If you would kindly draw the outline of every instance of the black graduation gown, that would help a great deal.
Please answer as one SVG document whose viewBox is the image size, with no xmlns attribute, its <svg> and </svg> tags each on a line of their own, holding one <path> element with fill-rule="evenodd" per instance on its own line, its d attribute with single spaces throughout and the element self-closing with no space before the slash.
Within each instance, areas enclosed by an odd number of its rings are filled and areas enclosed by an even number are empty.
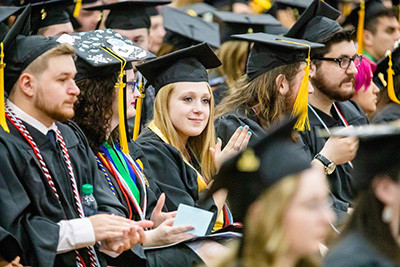
<svg viewBox="0 0 400 267">
<path fill-rule="evenodd" d="M 217 215 L 217 207 L 212 199 L 206 201 L 199 204 L 201 196 L 205 191 L 204 189 L 200 195 L 198 191 L 197 173 L 192 167 L 185 163 L 180 153 L 176 148 L 160 139 L 156 134 L 148 128 L 145 128 L 136 141 L 137 143 L 142 149 L 148 161 L 153 172 L 153 177 L 147 177 L 150 181 L 152 178 L 160 191 L 165 193 L 166 197 L 166 206 L 169 211 L 176 211 L 180 203 L 201 208 L 213 212 L 214 216 L 210 226 L 214 225 Z"/>
<path fill-rule="evenodd" d="M 9 262 L 13 261 L 18 255 L 22 258 L 24 258 L 23 252 L 21 247 L 19 243 L 13 235 L 9 232 L 0 226 L 0 257 L 4 259 Z M 1 192 L 7 188 L 5 184 L 4 183 L 4 179 L 3 176 L 0 180 Z"/>
<path fill-rule="evenodd" d="M 59 235 L 59 227 L 57 223 L 64 219 L 79 218 L 76 210 L 70 178 L 61 150 L 56 148 L 46 136 L 28 124 L 24 123 L 39 148 L 53 179 L 60 198 L 59 202 L 56 197 L 43 173 L 31 147 L 21 134 L 9 121 L 10 134 L 0 129 L 0 172 L 5 179 L 8 192 L 3 190 L 0 199 L 0 210 L 5 213 L 0 216 L 0 225 L 14 235 L 23 247 L 26 258 L 24 265 L 41 266 L 76 266 L 74 251 L 56 255 Z M 56 123 L 62 134 L 70 156 L 78 189 L 81 189 L 83 184 L 89 183 L 93 185 L 99 212 L 126 216 L 126 209 L 113 197 L 103 176 L 98 170 L 97 163 L 84 135 L 80 129 L 72 122 Z M 81 249 L 80 254 L 89 265 L 86 249 Z M 102 266 L 106 265 L 101 253 L 97 253 Z"/>
<path fill-rule="evenodd" d="M 375 115 L 371 121 L 371 124 L 386 123 L 387 123 L 398 120 L 400 119 L 400 105 L 396 103 L 391 103 L 387 105 Z"/>
<path fill-rule="evenodd" d="M 324 259 L 323 264 L 324 267 L 365 267 L 369 266 L 384 267 L 389 267 L 400 266 L 377 250 L 377 248 L 370 242 L 359 232 L 350 232 L 332 248 L 330 250 Z"/>
<path fill-rule="evenodd" d="M 351 181 L 351 173 L 350 175 L 351 168 L 347 162 L 346 164 L 338 165 L 333 173 L 327 177 L 328 179 L 333 197 L 334 203 L 333 207 L 338 216 L 338 222 L 345 218 L 349 203 L 353 202 L 354 194 L 354 188 Z M 305 131 L 300 133 L 305 144 L 308 146 L 312 156 L 314 156 L 321 151 L 327 139 L 318 137 L 317 135 L 318 129 L 324 128 L 321 123 L 309 107 L 310 131 Z M 352 101 L 335 102 L 337 107 L 348 123 L 350 125 L 355 125 L 353 126 L 368 124 L 368 120 L 358 105 Z M 331 113 L 334 117 L 331 117 L 316 108 L 313 108 L 324 122 L 328 128 L 340 126 L 344 126 L 337 114 L 333 106 L 332 105 Z"/>
</svg>

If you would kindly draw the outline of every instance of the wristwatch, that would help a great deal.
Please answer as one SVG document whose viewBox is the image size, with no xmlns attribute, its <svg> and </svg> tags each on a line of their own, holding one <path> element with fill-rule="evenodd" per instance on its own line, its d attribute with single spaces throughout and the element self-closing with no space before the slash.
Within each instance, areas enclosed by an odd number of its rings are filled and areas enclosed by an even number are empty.
<svg viewBox="0 0 400 267">
<path fill-rule="evenodd" d="M 328 159 L 324 156 L 323 155 L 318 153 L 314 158 L 318 160 L 324 165 L 325 171 L 325 175 L 329 175 L 333 173 L 336 167 L 336 164 Z"/>
</svg>

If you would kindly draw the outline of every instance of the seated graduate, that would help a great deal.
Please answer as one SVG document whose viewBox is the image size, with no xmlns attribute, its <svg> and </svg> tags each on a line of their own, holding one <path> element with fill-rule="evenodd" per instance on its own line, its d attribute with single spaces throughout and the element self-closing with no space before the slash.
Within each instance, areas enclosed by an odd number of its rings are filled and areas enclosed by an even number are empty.
<svg viewBox="0 0 400 267">
<path fill-rule="evenodd" d="M 215 126 L 217 135 L 225 144 L 236 128 L 242 125 L 247 125 L 254 134 L 249 143 L 253 144 L 263 137 L 265 130 L 274 122 L 278 120 L 284 115 L 290 113 L 300 116 L 296 128 L 302 130 L 308 125 L 307 107 L 308 101 L 308 94 L 312 93 L 313 89 L 308 80 L 309 67 L 306 61 L 312 48 L 324 47 L 322 45 L 306 41 L 262 33 L 234 35 L 234 37 L 254 43 L 247 62 L 246 75 L 242 76 L 229 93 L 216 108 L 216 117 Z"/>
<path fill-rule="evenodd" d="M 399 128 L 387 125 L 371 126 L 360 129 L 355 128 L 347 134 L 352 135 L 357 134 L 360 139 L 360 145 L 354 163 L 353 182 L 357 191 L 354 210 L 339 238 L 338 242 L 329 251 L 324 260 L 324 266 L 396 266 L 400 266 L 399 232 L 400 196 L 400 152 L 398 148 L 400 144 Z"/>
<path fill-rule="evenodd" d="M 369 118 L 373 115 L 376 110 L 377 100 L 377 95 L 379 92 L 379 88 L 375 84 L 373 80 L 373 74 L 377 67 L 375 63 L 365 56 L 363 56 L 360 64 L 357 68 L 357 74 L 355 77 L 354 88 L 355 86 L 355 92 L 351 100 L 355 102 L 360 106 L 363 111 Z"/>
<path fill-rule="evenodd" d="M 183 49 L 158 58 L 137 66 L 137 68 L 156 90 L 154 119 L 142 133 L 137 140 L 148 160 L 153 171 L 155 181 L 161 191 L 166 194 L 166 205 L 169 211 L 175 211 L 180 203 L 197 207 L 201 192 L 205 189 L 213 174 L 216 173 L 223 161 L 247 146 L 251 133 L 242 127 L 237 130 L 224 150 L 221 151 L 221 140 L 216 143 L 213 122 L 213 98 L 211 90 L 208 84 L 207 68 L 213 68 L 222 64 L 206 43 L 198 45 Z M 213 222 L 217 220 L 214 230 L 219 229 L 231 223 L 231 216 L 225 204 L 226 193 L 222 191 L 215 193 L 214 198 L 199 207 L 214 212 Z"/>
<path fill-rule="evenodd" d="M 143 244 L 144 247 L 166 245 L 182 241 L 194 237 L 186 231 L 192 230 L 192 226 L 172 226 L 176 212 L 165 213 L 161 212 L 165 198 L 162 194 L 156 208 L 155 205 L 157 200 L 152 190 L 158 188 L 148 183 L 154 180 L 145 177 L 152 177 L 151 169 L 147 160 L 139 146 L 132 139 L 126 137 L 125 120 L 135 116 L 135 101 L 141 96 L 136 85 L 132 66 L 130 61 L 146 60 L 151 54 L 111 30 L 100 30 L 79 34 L 80 39 L 75 41 L 74 45 L 78 51 L 82 44 L 90 46 L 85 53 L 78 52 L 78 57 L 76 63 L 78 73 L 75 77 L 76 82 L 81 91 L 75 106 L 75 115 L 73 119 L 82 129 L 88 139 L 90 146 L 97 156 L 99 169 L 103 172 L 113 193 L 129 211 L 129 219 L 142 220 L 147 217 L 154 222 L 153 229 L 145 232 L 146 240 Z M 157 258 L 163 258 L 166 254 L 175 255 L 163 264 L 169 261 L 170 266 L 185 265 L 190 265 L 194 262 L 203 263 L 190 249 L 181 246 L 177 248 L 167 248 L 163 250 L 146 251 L 147 266 L 159 266 Z M 98 37 L 102 34 L 103 45 L 108 45 L 107 40 L 119 41 L 117 47 L 106 48 L 122 61 L 111 61 L 105 65 L 99 65 L 89 59 L 102 54 L 101 52 L 89 53 L 99 41 L 91 41 L 94 36 Z M 116 261 L 107 260 L 111 264 L 122 266 L 132 263 L 133 256 L 127 252 Z M 126 77 L 126 82 L 122 82 L 121 69 L 121 63 L 125 65 Z M 114 51 L 130 50 L 132 53 L 123 57 Z M 134 252 L 139 255 L 140 248 L 135 248 Z M 139 265 L 139 259 L 135 259 L 135 266 Z M 66 37 L 61 35 L 60 39 Z M 125 148 L 129 152 L 124 152 Z M 74 34 L 70 36 L 78 36 Z"/>
<path fill-rule="evenodd" d="M 400 103 L 399 99 L 400 85 L 400 48 L 396 48 L 393 52 L 378 63 L 376 70 L 374 73 L 374 81 L 380 89 L 380 91 L 378 95 L 377 110 L 371 119 L 371 123 L 386 123 L 398 120 L 400 119 Z M 393 74 L 388 76 L 388 71 Z"/>
<path fill-rule="evenodd" d="M 232 210 L 238 220 L 244 223 L 243 237 L 232 254 L 223 259 L 217 266 L 318 266 L 316 258 L 318 258 L 319 244 L 324 242 L 330 227 L 330 223 L 334 218 L 334 214 L 330 207 L 328 183 L 323 174 L 311 167 L 309 159 L 303 155 L 291 141 L 291 136 L 296 120 L 292 118 L 270 128 L 265 138 L 253 146 L 249 147 L 238 155 L 224 163 L 216 177 L 209 193 L 211 193 L 220 188 L 226 188 L 230 197 Z M 286 159 L 290 154 L 290 160 Z"/>
<path fill-rule="evenodd" d="M 43 36 L 26 36 L 17 34 L 29 32 L 30 5 L 20 15 L 4 40 L 5 86 L 0 82 L 9 96 L 5 107 L 7 121 L 2 113 L 0 136 L 0 172 L 5 181 L 9 195 L 0 197 L 0 210 L 5 213 L 0 219 L 0 225 L 14 236 L 22 247 L 25 254 L 22 264 L 34 266 L 107 266 L 99 250 L 106 249 L 113 255 L 120 253 L 145 240 L 143 227 L 151 227 L 152 223 L 148 221 L 134 222 L 125 218 L 126 210 L 113 196 L 97 167 L 96 161 L 81 130 L 73 123 L 67 120 L 74 116 L 73 106 L 79 91 L 73 79 L 76 73 L 73 57 L 75 49 L 67 44 L 60 44 Z M 93 186 L 99 214 L 85 218 L 79 191 L 85 183 Z"/>
</svg>

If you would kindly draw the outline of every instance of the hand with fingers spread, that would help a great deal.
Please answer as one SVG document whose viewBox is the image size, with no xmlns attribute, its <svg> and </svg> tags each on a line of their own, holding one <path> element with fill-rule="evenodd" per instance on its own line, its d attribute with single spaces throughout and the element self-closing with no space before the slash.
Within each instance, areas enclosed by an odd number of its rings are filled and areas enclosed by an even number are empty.
<svg viewBox="0 0 400 267">
<path fill-rule="evenodd" d="M 135 245 L 139 243 L 145 243 L 146 238 L 145 233 L 145 232 L 142 226 L 138 225 L 132 224 L 130 230 L 128 231 L 123 231 L 123 234 L 121 238 L 107 239 L 104 242 L 107 249 L 111 251 L 115 252 L 119 254 L 125 251 L 130 249 Z M 151 223 L 147 223 L 150 221 L 141 221 L 146 223 L 141 225 L 147 226 L 151 226 L 153 224 Z"/>
<path fill-rule="evenodd" d="M 164 205 L 165 201 L 165 193 L 162 193 L 159 198 L 157 202 L 156 206 L 152 212 L 150 220 L 154 223 L 153 228 L 156 228 L 165 221 L 172 218 L 175 218 L 177 211 L 169 212 L 162 212 L 162 209 Z"/>
<path fill-rule="evenodd" d="M 164 222 L 155 229 L 150 230 L 145 232 L 146 236 L 146 241 L 144 244 L 145 247 L 156 246 L 171 244 L 183 241 L 195 237 L 195 236 L 187 232 L 194 229 L 194 227 L 190 225 L 173 226 L 174 218 L 170 218 Z"/>
<path fill-rule="evenodd" d="M 238 128 L 232 136 L 227 144 L 221 152 L 222 141 L 219 138 L 215 148 L 210 148 L 211 155 L 214 159 L 214 163 L 217 171 L 217 173 L 224 162 L 246 148 L 248 144 L 249 140 L 251 136 L 251 132 L 246 124 L 245 128 L 242 126 L 238 127 Z"/>
</svg>

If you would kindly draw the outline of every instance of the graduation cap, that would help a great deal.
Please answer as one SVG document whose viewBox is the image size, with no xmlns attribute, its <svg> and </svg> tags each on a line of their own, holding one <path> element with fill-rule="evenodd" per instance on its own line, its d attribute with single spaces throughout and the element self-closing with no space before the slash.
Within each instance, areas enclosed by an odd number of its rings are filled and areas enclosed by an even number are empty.
<svg viewBox="0 0 400 267">
<path fill-rule="evenodd" d="M 214 192 L 222 188 L 228 189 L 228 199 L 235 222 L 243 222 L 248 208 L 263 192 L 289 175 L 296 174 L 311 167 L 310 160 L 304 152 L 295 144 L 291 141 L 291 134 L 297 118 L 285 119 L 285 120 L 279 124 L 271 127 L 267 132 L 265 137 L 257 143 L 243 151 L 223 164 L 217 175 L 214 177 L 214 181 L 206 196 L 211 197 Z"/>
<path fill-rule="evenodd" d="M 347 17 L 343 23 L 343 25 L 354 25 L 357 29 L 357 39 L 358 49 L 357 53 L 361 54 L 363 51 L 363 33 L 365 26 L 365 22 L 373 18 L 378 15 L 383 11 L 388 9 L 383 4 L 380 0 L 361 0 L 360 2 L 352 11 Z"/>
<path fill-rule="evenodd" d="M 340 16 L 340 12 L 324 2 L 316 0 L 308 7 L 298 20 L 292 27 L 285 36 L 289 37 L 294 38 L 304 39 L 309 41 L 316 42 L 323 40 L 334 33 L 341 30 L 343 28 L 335 20 Z"/>
<path fill-rule="evenodd" d="M 208 13 L 212 13 L 217 10 L 216 8 L 208 4 L 201 2 L 202 3 L 198 3 L 181 7 L 179 9 L 187 13 L 192 16 L 197 16 L 201 17 L 205 14 Z"/>
<path fill-rule="evenodd" d="M 292 114 L 299 117 L 299 119 L 295 127 L 297 130 L 302 131 L 307 127 L 309 130 L 308 111 L 308 96 L 309 74 L 309 66 L 311 49 L 324 47 L 324 45 L 297 39 L 262 33 L 235 35 L 232 37 L 251 42 L 254 42 L 254 46 L 251 49 L 247 63 L 246 71 L 249 82 L 262 74 L 280 66 L 302 62 L 307 62 L 304 75 L 299 92 L 295 101 Z"/>
<path fill-rule="evenodd" d="M 121 148 L 124 153 L 129 153 L 127 142 L 127 137 L 125 125 L 124 94 L 125 83 L 123 81 L 125 72 L 124 70 L 132 67 L 129 63 L 133 61 L 138 61 L 153 58 L 154 55 L 136 45 L 128 39 L 124 38 L 118 33 L 109 29 L 69 34 L 65 34 L 55 38 L 60 43 L 68 43 L 76 48 L 76 53 L 78 57 L 76 64 L 78 72 L 74 80 L 80 80 L 84 78 L 104 75 L 119 72 L 119 77 L 116 85 L 119 89 L 119 122 L 120 140 Z"/>
<path fill-rule="evenodd" d="M 74 18 L 78 17 L 81 9 L 82 8 L 82 4 L 89 4 L 98 2 L 98 0 L 76 0 L 74 9 L 73 14 L 72 14 Z"/>
<path fill-rule="evenodd" d="M 304 11 L 314 0 L 275 0 L 273 4 L 269 10 L 268 9 L 267 14 L 269 14 L 277 18 L 277 14 L 278 10 L 285 9 L 289 7 L 290 8 L 294 9 L 296 17 L 301 15 Z"/>
<path fill-rule="evenodd" d="M 145 11 L 147 8 L 171 3 L 171 1 L 151 0 L 132 0 L 130 1 L 121 1 L 109 4 L 96 6 L 88 8 L 85 8 L 85 10 L 110 10 L 105 23 L 106 28 L 129 30 L 137 29 L 141 28 L 145 28 L 149 29 L 151 25 L 149 13 Z"/>
<path fill-rule="evenodd" d="M 0 6 L 0 42 L 4 38 L 9 29 L 8 28 L 3 22 L 10 17 L 10 16 L 15 15 L 22 11 L 23 8 L 22 7 L 10 6 Z"/>
<path fill-rule="evenodd" d="M 400 46 L 394 50 L 392 52 L 388 51 L 388 55 L 377 64 L 377 67 L 374 73 L 374 77 L 373 79 L 375 83 L 381 88 L 387 88 L 388 93 L 390 100 L 396 103 L 400 104 L 400 102 L 397 97 L 394 88 L 394 77 L 400 74 Z"/>
<path fill-rule="evenodd" d="M 370 186 L 373 178 L 378 175 L 387 174 L 393 174 L 397 175 L 400 171 L 400 150 L 398 149 L 400 146 L 400 125 L 398 121 L 383 125 L 368 125 L 348 128 L 340 130 L 336 128 L 330 129 L 331 136 L 337 136 L 341 137 L 346 136 L 356 136 L 359 140 L 359 145 L 356 157 L 353 161 L 354 168 L 352 174 L 352 183 L 358 191 L 366 189 Z"/>
<path fill-rule="evenodd" d="M 168 84 L 178 82 L 208 82 L 208 75 L 206 69 L 215 68 L 221 65 L 220 61 L 214 53 L 207 43 L 203 43 L 182 49 L 146 62 L 135 67 L 140 71 L 140 72 L 155 89 L 157 94 L 162 87 Z"/>
<path fill-rule="evenodd" d="M 0 59 L 0 123 L 4 130 L 9 131 L 5 120 L 4 109 L 4 90 L 9 94 L 12 88 L 21 74 L 34 60 L 47 51 L 57 46 L 57 43 L 43 36 L 38 35 L 28 36 L 30 29 L 30 17 L 31 7 L 29 4 L 17 19 L 13 26 L 9 31 L 1 44 Z"/>
<path fill-rule="evenodd" d="M 221 43 L 231 40 L 234 40 L 230 37 L 235 34 L 240 34 L 260 32 L 264 32 L 264 28 L 269 25 L 276 26 L 281 26 L 280 22 L 272 16 L 267 14 L 261 15 L 245 14 L 241 14 L 230 12 L 216 11 L 213 15 L 223 22 L 221 28 Z"/>
<path fill-rule="evenodd" d="M 164 38 L 164 42 L 171 44 L 178 48 L 183 48 L 188 47 L 192 45 L 197 44 L 204 42 L 208 43 L 211 46 L 218 48 L 220 45 L 219 26 L 217 23 L 211 23 L 205 21 L 199 17 L 195 17 L 188 14 L 180 10 L 173 8 L 167 6 L 163 8 L 163 22 L 164 28 L 168 31 Z"/>
</svg>

